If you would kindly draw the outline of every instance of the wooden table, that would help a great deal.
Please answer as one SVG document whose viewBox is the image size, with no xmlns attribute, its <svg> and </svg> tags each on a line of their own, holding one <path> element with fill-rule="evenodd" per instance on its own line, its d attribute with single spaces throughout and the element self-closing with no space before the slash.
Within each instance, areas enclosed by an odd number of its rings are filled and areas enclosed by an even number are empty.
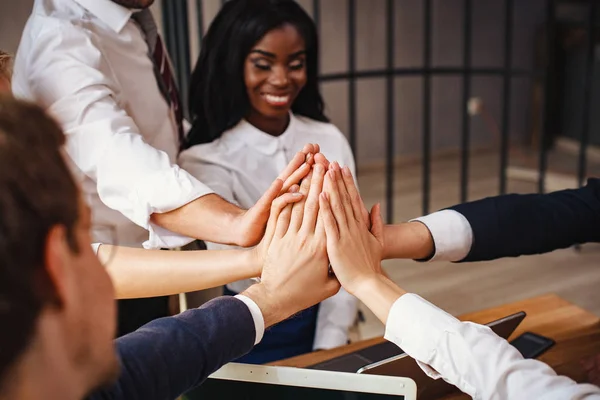
<svg viewBox="0 0 600 400">
<path fill-rule="evenodd" d="M 557 344 L 539 358 L 554 368 L 558 374 L 566 375 L 579 382 L 585 381 L 585 373 L 578 362 L 585 356 L 600 353 L 600 319 L 587 311 L 553 294 L 550 294 L 463 315 L 458 319 L 471 321 L 484 324 L 520 311 L 525 311 L 527 315 L 510 339 L 515 337 L 526 331 L 537 333 L 555 340 Z M 280 366 L 306 367 L 385 341 L 382 337 L 354 343 L 330 350 L 311 353 L 275 362 L 270 364 Z M 448 399 L 464 399 L 470 398 L 462 393 L 443 398 Z"/>
</svg>

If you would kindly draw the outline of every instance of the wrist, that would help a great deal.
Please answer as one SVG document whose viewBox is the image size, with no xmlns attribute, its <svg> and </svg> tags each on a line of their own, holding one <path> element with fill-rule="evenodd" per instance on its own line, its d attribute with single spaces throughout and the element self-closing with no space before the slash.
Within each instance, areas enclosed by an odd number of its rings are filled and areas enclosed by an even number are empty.
<svg viewBox="0 0 600 400">
<path fill-rule="evenodd" d="M 381 276 L 375 272 L 367 274 L 356 280 L 356 283 L 345 287 L 346 291 L 356 297 L 357 297 L 360 301 L 361 297 L 365 297 L 369 295 L 379 283 Z"/>
<path fill-rule="evenodd" d="M 262 273 L 262 269 L 264 262 L 264 260 L 260 253 L 259 247 L 257 246 L 248 249 L 239 250 L 242 252 L 242 259 L 243 265 L 247 265 L 250 270 L 253 271 L 253 277 L 259 278 Z"/>
<path fill-rule="evenodd" d="M 375 274 L 363 280 L 360 285 L 357 285 L 356 290 L 353 294 L 369 308 L 377 317 L 382 323 L 386 324 L 389 312 L 393 304 L 402 296 L 408 292 L 399 287 L 393 282 L 381 274 Z"/>
<path fill-rule="evenodd" d="M 382 259 L 402 259 L 425 260 L 431 258 L 435 252 L 435 247 L 433 239 L 429 230 L 425 224 L 417 221 L 410 222 L 393 225 L 385 225 L 383 229 L 383 250 Z"/>
<path fill-rule="evenodd" d="M 261 283 L 256 283 L 241 294 L 253 300 L 260 309 L 264 319 L 265 329 L 280 322 L 286 318 L 285 307 L 282 307 L 281 301 L 280 301 Z"/>
</svg>

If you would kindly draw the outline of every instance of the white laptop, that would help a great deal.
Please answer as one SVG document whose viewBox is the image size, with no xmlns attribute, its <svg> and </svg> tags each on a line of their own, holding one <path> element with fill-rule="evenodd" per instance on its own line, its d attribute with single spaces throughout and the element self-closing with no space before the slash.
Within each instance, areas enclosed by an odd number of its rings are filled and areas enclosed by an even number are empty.
<svg viewBox="0 0 600 400">
<path fill-rule="evenodd" d="M 201 386 L 185 397 L 192 399 L 220 399 L 253 400 L 279 399 L 344 400 L 416 400 L 416 385 L 414 381 L 408 378 L 314 370 L 286 367 L 279 367 L 231 363 L 224 366 L 212 375 Z"/>
</svg>

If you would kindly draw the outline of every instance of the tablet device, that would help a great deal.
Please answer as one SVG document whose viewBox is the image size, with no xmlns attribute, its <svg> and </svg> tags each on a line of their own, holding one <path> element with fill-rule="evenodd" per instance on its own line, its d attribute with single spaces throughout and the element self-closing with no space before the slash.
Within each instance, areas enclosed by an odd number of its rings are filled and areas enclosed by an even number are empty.
<svg viewBox="0 0 600 400">
<path fill-rule="evenodd" d="M 361 375 L 339 372 L 312 370 L 307 369 L 230 363 L 226 365 L 212 375 L 197 389 L 185 396 L 191 400 L 196 399 L 225 399 L 248 400 L 283 399 L 338 400 L 416 400 L 416 386 L 413 380 L 408 378 L 370 375 Z"/>
</svg>

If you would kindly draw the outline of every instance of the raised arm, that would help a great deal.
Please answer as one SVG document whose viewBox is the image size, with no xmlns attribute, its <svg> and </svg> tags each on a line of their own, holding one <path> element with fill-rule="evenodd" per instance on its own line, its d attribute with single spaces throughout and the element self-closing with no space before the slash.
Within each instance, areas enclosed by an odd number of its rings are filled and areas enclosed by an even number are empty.
<svg viewBox="0 0 600 400">
<path fill-rule="evenodd" d="M 386 326 L 386 338 L 400 346 L 407 354 L 416 359 L 424 372 L 434 379 L 442 378 L 476 399 L 571 399 L 600 398 L 600 388 L 587 384 L 578 384 L 565 376 L 559 376 L 547 365 L 539 361 L 523 359 L 519 352 L 505 340 L 496 335 L 487 327 L 468 322 L 462 322 L 418 296 L 406 292 L 380 273 L 381 254 L 383 250 L 383 224 L 377 207 L 372 213 L 373 228 L 369 233 L 361 218 L 361 199 L 355 196 L 356 190 L 351 179 L 336 179 L 336 174 L 329 174 L 327 178 L 332 184 L 328 186 L 327 195 L 321 198 L 322 217 L 326 228 L 328 253 L 333 270 L 343 286 L 367 305 Z"/>
<path fill-rule="evenodd" d="M 544 194 L 508 195 L 492 197 L 460 205 L 416 219 L 420 221 L 384 227 L 385 246 L 384 258 L 442 259 L 453 261 L 478 261 L 543 253 L 583 243 L 600 241 L 600 179 L 590 179 L 585 187 Z"/>
<path fill-rule="evenodd" d="M 190 310 L 178 316 L 154 321 L 131 334 L 118 339 L 117 344 L 122 368 L 120 377 L 114 385 L 93 395 L 93 400 L 120 398 L 152 400 L 174 398 L 202 383 L 207 376 L 225 363 L 246 353 L 261 340 L 265 328 L 273 325 L 335 294 L 340 288 L 339 282 L 329 274 L 324 228 L 317 228 L 318 196 L 314 196 L 293 205 L 286 205 L 278 199 L 274 205 L 263 241 L 267 254 L 260 282 L 235 298 L 223 297 L 214 300 L 199 309 Z M 309 188 L 320 191 L 319 182 Z"/>
<path fill-rule="evenodd" d="M 248 246 L 257 244 L 262 236 L 268 216 L 271 202 L 284 189 L 284 183 L 276 182 L 255 207 L 248 211 L 242 210 L 213 194 L 211 189 L 171 162 L 168 154 L 145 143 L 135 122 L 128 114 L 117 90 L 119 85 L 93 33 L 66 22 L 39 34 L 32 48 L 22 50 L 29 57 L 26 70 L 17 70 L 14 90 L 17 95 L 27 97 L 41 105 L 56 118 L 67 135 L 66 150 L 75 168 L 76 173 L 93 179 L 102 202 L 150 232 L 149 239 L 144 245 L 149 248 L 177 247 L 190 242 L 193 238 Z M 299 168 L 306 175 L 310 168 L 300 166 L 307 160 L 294 160 L 298 162 L 285 180 Z M 168 108 L 165 103 L 164 120 L 169 121 Z M 177 150 L 173 143 L 172 153 Z"/>
</svg>

